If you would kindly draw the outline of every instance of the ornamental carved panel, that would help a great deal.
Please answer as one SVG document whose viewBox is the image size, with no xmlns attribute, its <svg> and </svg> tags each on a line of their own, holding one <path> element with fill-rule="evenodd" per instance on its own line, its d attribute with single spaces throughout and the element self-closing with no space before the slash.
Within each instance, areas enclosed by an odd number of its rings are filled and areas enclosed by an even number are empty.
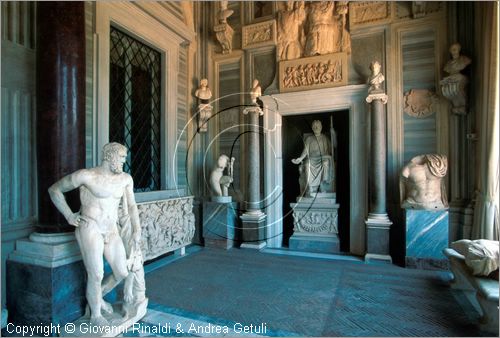
<svg viewBox="0 0 500 338">
<path fill-rule="evenodd" d="M 337 53 L 279 62 L 279 80 L 280 92 L 286 92 L 333 87 L 347 85 L 348 76 L 347 73 L 347 55 L 344 51 L 340 53 Z"/>
<path fill-rule="evenodd" d="M 337 209 L 332 209 L 331 211 L 321 210 L 322 211 L 296 208 L 293 210 L 294 226 L 294 232 L 302 232 L 320 234 L 338 234 L 338 213 Z"/>
<path fill-rule="evenodd" d="M 242 48 L 246 49 L 267 46 L 276 44 L 276 38 L 277 34 L 276 29 L 276 20 L 270 20 L 268 21 L 262 22 L 245 26 L 242 29 Z"/>
<path fill-rule="evenodd" d="M 352 29 L 362 26 L 389 23 L 392 19 L 394 11 L 393 3 L 384 1 L 362 2 L 353 1 L 349 3 L 350 22 L 349 28 Z"/>
<path fill-rule="evenodd" d="M 412 89 L 404 94 L 404 112 L 408 115 L 417 118 L 424 118 L 434 113 L 437 109 L 437 105 L 439 101 L 438 96 L 434 93 L 426 89 Z"/>
<path fill-rule="evenodd" d="M 141 223 L 142 232 L 141 247 L 145 260 L 150 260 L 168 252 L 174 251 L 191 243 L 195 232 L 195 217 L 192 211 L 193 203 L 193 197 L 185 197 L 172 199 L 142 203 L 138 204 L 139 215 Z"/>
</svg>

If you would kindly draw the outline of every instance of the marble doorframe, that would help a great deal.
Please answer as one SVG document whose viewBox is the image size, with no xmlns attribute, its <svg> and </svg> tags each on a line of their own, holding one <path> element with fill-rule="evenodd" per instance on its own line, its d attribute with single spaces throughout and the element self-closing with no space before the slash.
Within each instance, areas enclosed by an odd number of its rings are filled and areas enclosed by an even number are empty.
<svg viewBox="0 0 500 338">
<path fill-rule="evenodd" d="M 355 255 L 364 255 L 366 250 L 365 235 L 365 218 L 368 212 L 368 152 L 369 128 L 368 109 L 366 100 L 368 85 L 351 85 L 347 86 L 279 94 L 267 95 L 261 97 L 264 104 L 264 119 L 263 123 L 264 141 L 264 194 L 263 203 L 266 207 L 267 221 L 266 235 L 268 247 L 282 247 L 283 220 L 283 185 L 282 130 L 282 116 L 289 116 L 345 110 L 349 110 L 349 133 L 350 201 L 351 206 L 349 231 L 350 235 L 350 248 L 349 252 Z"/>
</svg>

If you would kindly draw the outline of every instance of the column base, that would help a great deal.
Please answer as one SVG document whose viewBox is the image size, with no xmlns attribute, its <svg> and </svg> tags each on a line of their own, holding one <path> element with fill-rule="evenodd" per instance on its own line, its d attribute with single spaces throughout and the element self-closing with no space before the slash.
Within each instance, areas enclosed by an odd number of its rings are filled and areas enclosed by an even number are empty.
<svg viewBox="0 0 500 338">
<path fill-rule="evenodd" d="M 367 251 L 365 257 L 365 261 L 376 260 L 374 259 L 392 262 L 390 255 L 389 238 L 390 240 L 390 228 L 393 223 L 389 219 L 387 214 L 380 214 L 370 213 L 365 223 L 366 225 L 366 235 Z"/>
<path fill-rule="evenodd" d="M 30 235 L 30 240 L 26 239 L 18 240 L 16 244 L 16 250 L 9 257 L 7 261 L 7 307 L 9 311 L 9 322 L 21 325 L 51 325 L 64 324 L 72 321 L 84 314 L 84 308 L 86 303 L 85 294 L 85 288 L 86 274 L 79 247 L 73 234 L 35 234 Z"/>
<path fill-rule="evenodd" d="M 381 263 L 393 264 L 392 263 L 392 258 L 390 255 L 386 255 L 372 254 L 366 253 L 364 259 L 366 263 L 374 263 L 376 262 Z"/>
<path fill-rule="evenodd" d="M 258 242 L 265 241 L 265 231 L 267 223 L 266 217 L 267 218 L 266 214 L 259 210 L 253 210 L 245 212 L 240 218 L 243 224 L 237 233 L 237 240 L 242 243 L 249 242 Z"/>
</svg>

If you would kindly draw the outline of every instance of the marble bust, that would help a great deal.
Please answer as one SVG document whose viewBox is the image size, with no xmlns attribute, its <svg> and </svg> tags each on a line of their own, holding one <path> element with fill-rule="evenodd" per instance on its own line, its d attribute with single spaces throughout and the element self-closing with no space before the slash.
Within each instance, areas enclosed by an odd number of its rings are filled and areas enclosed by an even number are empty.
<svg viewBox="0 0 500 338">
<path fill-rule="evenodd" d="M 210 175 L 210 186 L 212 193 L 212 200 L 222 202 L 230 202 L 231 198 L 228 193 L 228 189 L 230 185 L 233 181 L 233 167 L 235 159 L 234 157 L 230 158 L 226 155 L 222 154 L 219 157 L 215 166 Z M 224 170 L 227 168 L 228 175 L 224 175 Z M 225 198 L 219 198 L 221 197 L 227 197 Z"/>
<path fill-rule="evenodd" d="M 300 156 L 290 161 L 295 164 L 300 164 L 299 171 L 300 175 L 299 182 L 302 191 L 307 197 L 316 196 L 317 192 L 325 193 L 326 192 L 332 192 L 332 185 L 334 177 L 334 166 L 331 140 L 326 135 L 322 133 L 322 122 L 316 119 L 312 124 L 312 128 L 314 135 L 309 136 L 305 139 L 304 148 Z"/>
<path fill-rule="evenodd" d="M 370 65 L 371 75 L 368 80 L 368 84 L 370 85 L 369 90 L 368 89 L 369 94 L 381 93 L 385 92 L 384 91 L 382 87 L 382 83 L 386 80 L 384 76 L 381 72 L 381 64 L 377 61 L 373 61 Z"/>
<path fill-rule="evenodd" d="M 197 97 L 200 101 L 200 103 L 208 103 L 208 102 L 212 96 L 212 92 L 208 86 L 208 81 L 206 78 L 202 78 L 204 79 L 201 79 L 200 84 L 198 88 L 195 92 L 195 97 Z"/>
<path fill-rule="evenodd" d="M 87 285 L 86 296 L 90 313 L 90 324 L 95 325 L 120 325 L 120 321 L 117 322 L 112 305 L 104 301 L 103 297 L 117 286 L 121 281 L 125 280 L 123 310 L 125 314 L 124 321 L 133 317 L 135 321 L 145 316 L 147 305 L 142 254 L 140 246 L 141 228 L 137 206 L 134 197 L 132 176 L 122 171 L 127 155 L 127 147 L 117 143 L 108 143 L 102 148 L 102 165 L 92 168 L 79 170 L 60 179 L 49 188 L 49 195 L 56 208 L 63 214 L 69 224 L 75 227 L 75 235 L 80 248 L 87 273 Z M 78 212 L 72 212 L 63 193 L 79 188 L 81 207 Z M 103 256 L 110 265 L 112 273 L 104 278 Z"/>
<path fill-rule="evenodd" d="M 400 177 L 400 190 L 401 204 L 402 208 L 430 210 L 440 210 L 448 208 L 448 203 L 446 195 L 446 190 L 443 178 L 446 174 L 448 165 L 446 156 L 437 154 L 427 154 L 414 157 L 402 170 Z"/>
<path fill-rule="evenodd" d="M 461 46 L 457 42 L 451 45 L 449 50 L 452 58 L 445 64 L 443 71 L 449 74 L 440 81 L 442 95 L 452 102 L 452 113 L 460 115 L 465 115 L 467 112 L 467 95 L 466 86 L 468 82 L 468 77 L 464 75 L 460 72 L 467 67 L 471 63 L 471 59 L 464 55 L 461 55 Z"/>
<path fill-rule="evenodd" d="M 449 51 L 452 58 L 447 62 L 443 70 L 451 76 L 457 74 L 458 74 L 464 69 L 471 63 L 471 59 L 464 55 L 460 55 L 461 49 L 461 45 L 458 43 L 453 43 L 450 47 Z"/>
<path fill-rule="evenodd" d="M 261 95 L 262 97 L 262 90 L 258 80 L 256 79 L 253 80 L 252 88 L 250 92 L 250 95 L 252 104 L 257 104 L 257 97 L 258 99 Z"/>
<path fill-rule="evenodd" d="M 208 129 L 208 121 L 212 115 L 212 111 L 213 107 L 209 104 L 209 100 L 210 100 L 212 96 L 212 92 L 208 86 L 208 80 L 204 77 L 200 82 L 200 86 L 196 89 L 195 93 L 195 97 L 197 97 L 199 101 L 198 108 L 198 130 L 201 132 L 206 132 Z"/>
</svg>

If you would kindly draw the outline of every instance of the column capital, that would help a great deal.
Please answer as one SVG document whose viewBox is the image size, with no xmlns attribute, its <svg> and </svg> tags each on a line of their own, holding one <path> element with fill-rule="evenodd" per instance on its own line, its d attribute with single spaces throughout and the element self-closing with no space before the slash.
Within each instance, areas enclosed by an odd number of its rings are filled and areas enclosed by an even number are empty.
<svg viewBox="0 0 500 338">
<path fill-rule="evenodd" d="M 387 104 L 388 100 L 388 95 L 383 92 L 379 93 L 371 93 L 367 96 L 366 101 L 366 102 L 370 103 L 375 100 L 381 100 L 383 104 Z"/>
<path fill-rule="evenodd" d="M 243 114 L 246 115 L 250 113 L 258 113 L 261 117 L 264 113 L 264 111 L 259 107 L 261 106 L 250 106 L 252 107 L 247 107 L 243 110 Z"/>
</svg>

